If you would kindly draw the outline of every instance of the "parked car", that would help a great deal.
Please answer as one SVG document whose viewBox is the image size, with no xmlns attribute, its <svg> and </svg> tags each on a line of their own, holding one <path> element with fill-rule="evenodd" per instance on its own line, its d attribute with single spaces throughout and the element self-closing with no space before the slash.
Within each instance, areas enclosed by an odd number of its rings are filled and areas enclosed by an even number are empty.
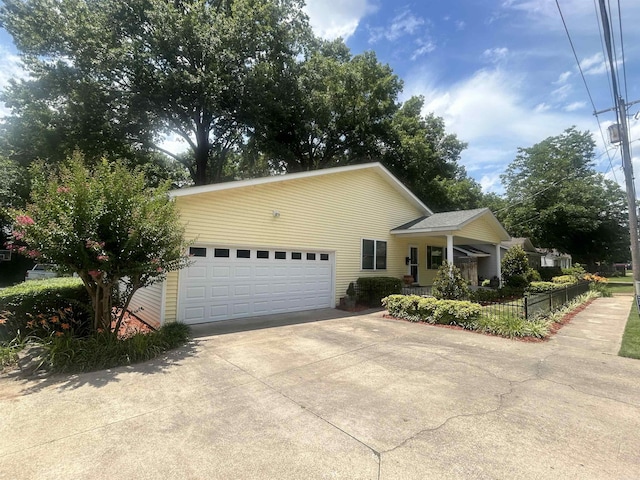
<svg viewBox="0 0 640 480">
<path fill-rule="evenodd" d="M 27 271 L 25 277 L 25 281 L 32 280 L 37 280 L 51 278 L 59 276 L 55 265 L 47 264 L 36 264 L 32 269 Z"/>
</svg>

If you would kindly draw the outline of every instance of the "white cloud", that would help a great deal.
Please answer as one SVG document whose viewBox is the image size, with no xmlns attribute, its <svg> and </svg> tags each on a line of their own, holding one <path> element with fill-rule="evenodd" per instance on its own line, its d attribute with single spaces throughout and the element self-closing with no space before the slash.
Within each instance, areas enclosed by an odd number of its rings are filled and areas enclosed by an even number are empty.
<svg viewBox="0 0 640 480">
<path fill-rule="evenodd" d="M 580 66 L 582 70 L 585 75 L 599 75 L 607 73 L 609 70 L 609 63 L 604 58 L 603 54 L 599 52 L 589 57 L 585 58 L 580 62 Z M 620 60 L 615 61 L 616 68 L 622 65 L 622 61 Z"/>
<path fill-rule="evenodd" d="M 435 50 L 437 46 L 430 40 L 420 40 L 415 41 L 418 47 L 413 53 L 410 60 L 415 60 L 419 57 Z"/>
<path fill-rule="evenodd" d="M 488 174 L 482 176 L 479 182 L 481 187 L 484 192 L 494 192 L 499 193 L 503 190 L 500 178 L 500 174 L 496 173 L 497 174 Z"/>
<path fill-rule="evenodd" d="M 566 83 L 572 74 L 572 72 L 570 71 L 565 71 L 559 75 L 558 79 L 554 82 L 553 83 L 557 85 L 562 85 Z"/>
<path fill-rule="evenodd" d="M 455 22 L 456 29 L 460 31 L 465 29 L 467 23 L 461 20 L 459 20 Z"/>
<path fill-rule="evenodd" d="M 551 94 L 552 98 L 556 101 L 561 101 L 567 98 L 569 94 L 570 94 L 572 90 L 572 86 L 569 84 L 565 84 L 552 91 Z"/>
<path fill-rule="evenodd" d="M 497 64 L 503 62 L 507 57 L 509 53 L 509 49 L 505 47 L 496 47 L 498 48 L 486 49 L 482 55 L 482 59 L 491 63 Z"/>
<path fill-rule="evenodd" d="M 528 147 L 552 135 L 557 135 L 574 124 L 581 130 L 593 130 L 597 128 L 592 118 L 581 114 L 552 109 L 543 102 L 533 106 L 526 92 L 525 77 L 497 69 L 485 69 L 477 72 L 455 84 L 444 88 L 434 88 L 425 72 L 416 72 L 415 77 L 407 79 L 405 94 L 421 94 L 425 96 L 424 113 L 434 112 L 444 118 L 447 131 L 455 133 L 461 141 L 468 142 L 469 148 L 462 153 L 462 163 L 475 178 L 487 177 L 485 184 L 490 183 L 488 179 L 500 174 L 515 157 L 518 147 Z"/>
<path fill-rule="evenodd" d="M 393 19 L 390 26 L 386 27 L 371 28 L 370 42 L 374 43 L 382 39 L 385 39 L 389 41 L 394 41 L 403 36 L 407 35 L 411 36 L 417 33 L 421 26 L 425 25 L 425 20 L 412 14 L 409 10 L 405 10 Z"/>
<path fill-rule="evenodd" d="M 569 104 L 564 107 L 565 112 L 571 112 L 582 109 L 588 104 L 584 101 L 577 101 Z"/>
<path fill-rule="evenodd" d="M 355 32 L 359 25 L 362 18 L 376 11 L 377 7 L 368 0 L 343 0 L 339 2 L 333 2 L 329 5 L 324 0 L 307 0 L 304 10 L 309 17 L 311 25 L 316 35 L 326 39 L 333 39 L 341 37 L 346 40 Z"/>
</svg>

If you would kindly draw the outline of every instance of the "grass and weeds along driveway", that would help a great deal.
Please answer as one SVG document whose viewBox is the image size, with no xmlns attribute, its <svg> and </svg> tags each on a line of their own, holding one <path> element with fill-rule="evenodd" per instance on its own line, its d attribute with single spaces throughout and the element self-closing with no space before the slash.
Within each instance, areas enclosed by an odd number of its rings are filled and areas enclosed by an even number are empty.
<svg viewBox="0 0 640 480">
<path fill-rule="evenodd" d="M 624 333 L 620 350 L 619 355 L 624 357 L 628 357 L 636 359 L 640 359 L 640 317 L 636 305 L 633 305 L 630 312 Z"/>
</svg>

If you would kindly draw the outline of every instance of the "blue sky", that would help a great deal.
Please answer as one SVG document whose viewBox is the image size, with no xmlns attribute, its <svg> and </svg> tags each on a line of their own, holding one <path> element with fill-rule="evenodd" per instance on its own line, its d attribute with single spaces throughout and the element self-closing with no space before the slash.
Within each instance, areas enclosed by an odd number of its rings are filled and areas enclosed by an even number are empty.
<svg viewBox="0 0 640 480">
<path fill-rule="evenodd" d="M 404 81 L 403 100 L 415 94 L 425 96 L 425 114 L 432 111 L 445 119 L 447 129 L 469 144 L 461 159 L 469 174 L 479 182 L 485 191 L 502 192 L 499 176 L 514 158 L 518 147 L 528 147 L 573 125 L 593 132 L 598 145 L 598 169 L 623 184 L 619 151 L 603 141 L 554 0 L 463 0 L 402 2 L 386 0 L 307 0 L 306 10 L 316 34 L 326 38 L 343 37 L 354 54 L 373 49 L 381 62 L 388 63 Z M 597 110 L 613 107 L 608 70 L 604 60 L 594 2 L 585 0 L 558 0 L 565 18 Z M 635 0 L 620 0 L 627 84 L 626 92 L 621 78 L 622 92 L 628 101 L 640 100 L 640 3 Z M 0 87 L 4 86 L 10 77 L 22 75 L 18 56 L 8 35 L 0 29 Z M 621 58 L 618 2 L 610 0 L 618 57 Z M 640 139 L 640 122 L 631 118 L 631 141 Z M 612 112 L 599 116 L 604 130 L 616 118 Z M 634 156 L 634 171 L 640 170 L 640 153 Z M 629 109 L 633 115 L 640 110 L 639 104 Z M 611 149 L 611 164 L 604 148 Z M 0 105 L 0 115 L 7 112 Z"/>
</svg>

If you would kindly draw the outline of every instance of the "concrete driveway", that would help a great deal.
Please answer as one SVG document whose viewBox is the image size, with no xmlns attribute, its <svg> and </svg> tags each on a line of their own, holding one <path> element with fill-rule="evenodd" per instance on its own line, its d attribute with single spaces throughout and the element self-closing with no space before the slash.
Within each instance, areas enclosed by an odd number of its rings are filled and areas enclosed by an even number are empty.
<svg viewBox="0 0 640 480">
<path fill-rule="evenodd" d="M 637 479 L 640 471 L 640 362 L 612 355 L 631 303 L 630 298 L 599 299 L 549 343 L 522 343 L 465 332 L 386 319 L 379 312 L 347 317 L 334 310 L 288 318 L 290 322 L 326 318 L 317 322 L 282 325 L 248 323 L 248 330 L 234 332 L 234 326 L 216 325 L 216 336 L 211 327 L 199 328 L 193 343 L 163 359 L 132 367 L 75 376 L 27 381 L 9 377 L 0 380 L 0 478 L 13 479 L 432 479 L 504 479 L 527 478 L 560 479 Z"/>
</svg>

